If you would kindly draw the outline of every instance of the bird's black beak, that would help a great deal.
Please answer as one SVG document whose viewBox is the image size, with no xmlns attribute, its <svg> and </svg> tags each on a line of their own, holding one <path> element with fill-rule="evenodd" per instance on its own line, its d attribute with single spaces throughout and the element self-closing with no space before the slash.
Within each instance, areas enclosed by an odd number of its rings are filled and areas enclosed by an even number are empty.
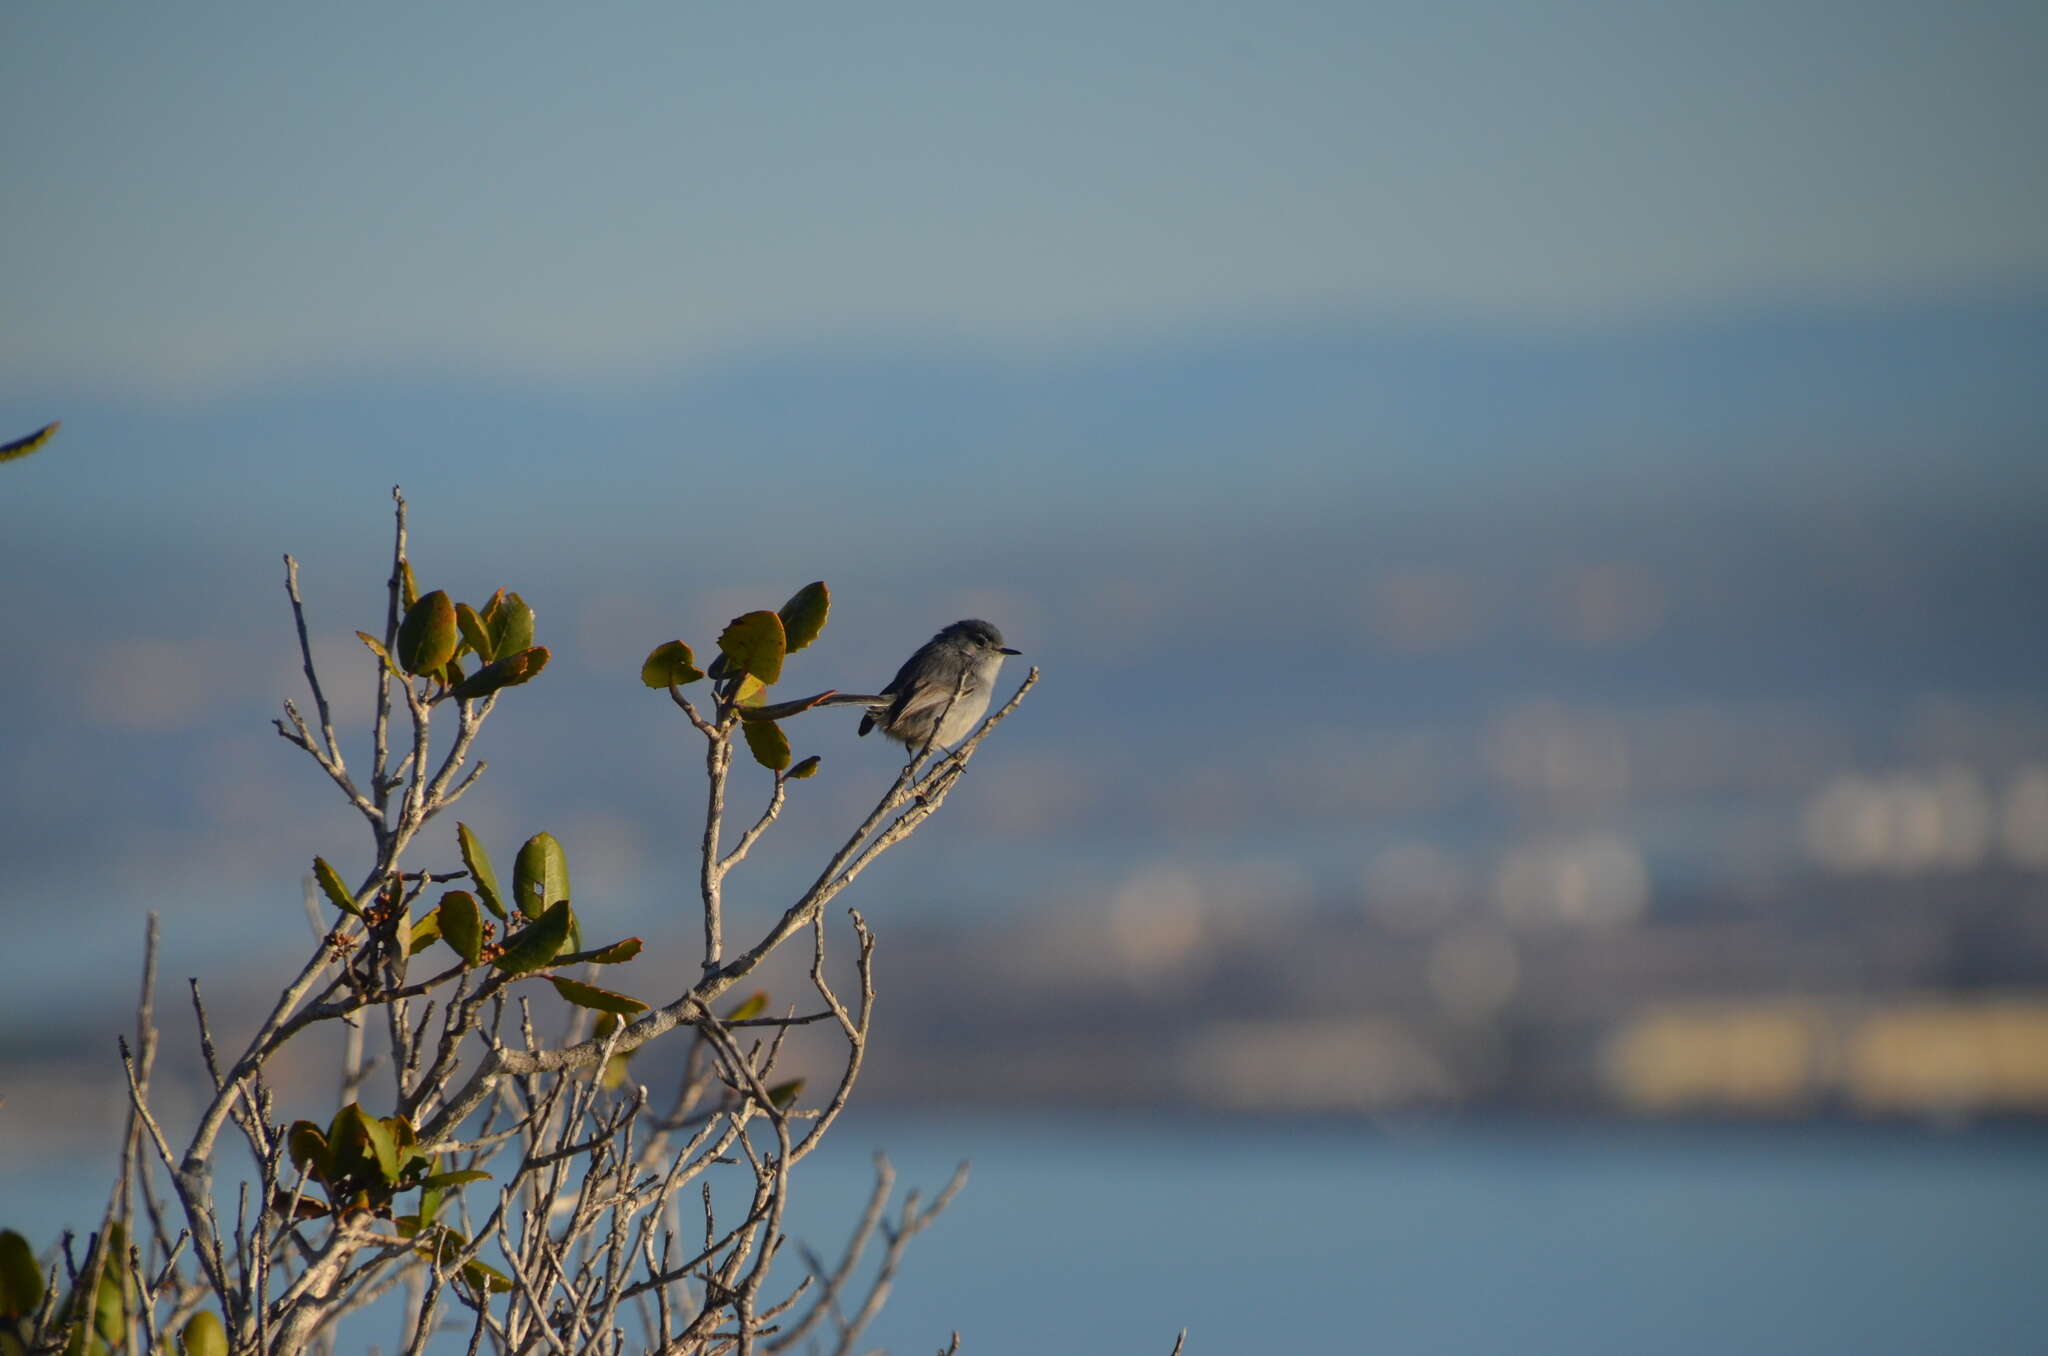
<svg viewBox="0 0 2048 1356">
<path fill-rule="evenodd" d="M 1022 652 L 1016 649 L 1004 647 L 999 647 L 999 653 L 1006 655 L 1018 655 Z"/>
</svg>

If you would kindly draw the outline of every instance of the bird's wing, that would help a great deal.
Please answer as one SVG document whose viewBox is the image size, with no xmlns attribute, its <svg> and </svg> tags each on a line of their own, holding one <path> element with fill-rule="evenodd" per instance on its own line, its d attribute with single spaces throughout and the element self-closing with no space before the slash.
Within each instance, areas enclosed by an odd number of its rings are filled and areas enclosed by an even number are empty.
<svg viewBox="0 0 2048 1356">
<path fill-rule="evenodd" d="M 892 725 L 909 715 L 927 710 L 943 709 L 956 700 L 956 687 L 951 684 L 945 685 L 931 684 L 916 692 L 900 692 L 889 709 L 888 718 Z M 958 691 L 958 699 L 962 701 L 979 689 L 975 673 L 969 671 L 965 688 Z"/>
</svg>

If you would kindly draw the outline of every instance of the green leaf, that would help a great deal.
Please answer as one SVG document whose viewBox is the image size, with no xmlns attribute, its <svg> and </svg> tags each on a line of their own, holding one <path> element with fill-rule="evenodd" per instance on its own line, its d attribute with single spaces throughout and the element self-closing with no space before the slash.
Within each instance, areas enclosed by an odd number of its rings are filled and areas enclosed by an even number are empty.
<svg viewBox="0 0 2048 1356">
<path fill-rule="evenodd" d="M 362 1114 L 359 1107 L 352 1103 L 338 1109 L 328 1124 L 325 1135 L 333 1170 L 332 1176 L 337 1181 L 353 1172 L 361 1166 L 368 1151 L 367 1137 L 357 1124 L 357 1119 Z"/>
<path fill-rule="evenodd" d="M 510 653 L 486 665 L 473 674 L 453 685 L 451 691 L 456 698 L 466 700 L 481 698 L 506 687 L 521 685 L 539 674 L 549 662 L 550 652 L 546 647 L 536 647 Z"/>
<path fill-rule="evenodd" d="M 187 1321 L 180 1334 L 185 1356 L 228 1356 L 229 1346 L 221 1319 L 212 1310 L 199 1310 Z"/>
<path fill-rule="evenodd" d="M 727 1013 L 724 1020 L 728 1022 L 736 1022 L 748 1020 L 758 1016 L 765 1011 L 769 1001 L 768 991 L 762 990 L 755 992 Z"/>
<path fill-rule="evenodd" d="M 369 1134 L 369 1141 L 380 1174 L 388 1183 L 395 1183 L 400 1176 L 401 1166 L 398 1150 L 389 1129 L 383 1121 L 365 1114 L 364 1124 Z"/>
<path fill-rule="evenodd" d="M 493 656 L 506 656 L 534 647 L 534 613 L 518 593 L 504 594 L 487 618 Z"/>
<path fill-rule="evenodd" d="M 655 647 L 644 662 L 641 671 L 641 680 L 648 688 L 665 689 L 672 683 L 679 688 L 705 678 L 705 673 L 696 667 L 691 647 L 678 639 Z"/>
<path fill-rule="evenodd" d="M 306 1169 L 312 1179 L 324 1183 L 331 1182 L 337 1174 L 334 1158 L 327 1136 L 315 1122 L 303 1119 L 294 1122 L 288 1133 L 287 1144 L 289 1156 L 294 1167 Z"/>
<path fill-rule="evenodd" d="M 445 1202 L 447 1188 L 479 1180 L 488 1180 L 489 1173 L 477 1170 L 463 1170 L 443 1173 L 429 1173 L 414 1184 L 421 1190 L 419 1213 L 411 1217 L 412 1227 L 409 1231 L 402 1222 L 399 1229 L 402 1236 L 408 1236 L 434 1220 Z"/>
<path fill-rule="evenodd" d="M 327 1129 L 326 1136 L 333 1165 L 330 1187 L 340 1188 L 353 1179 L 375 1170 L 375 1155 L 366 1126 L 368 1119 L 357 1104 L 351 1103 L 337 1110 Z M 343 1203 L 337 1195 L 333 1203 L 338 1207 Z"/>
<path fill-rule="evenodd" d="M 12 460 L 30 455 L 48 443 L 59 428 L 61 421 L 53 421 L 35 432 L 0 446 L 0 462 Z"/>
<path fill-rule="evenodd" d="M 126 1260 L 125 1230 L 116 1222 L 109 1226 L 105 1261 L 94 1298 L 94 1327 L 98 1337 L 110 1352 L 125 1348 L 127 1308 L 125 1301 L 130 1281 Z"/>
<path fill-rule="evenodd" d="M 356 631 L 356 635 L 378 658 L 386 669 L 394 676 L 402 679 L 404 675 L 383 644 L 377 639 L 364 631 Z"/>
<path fill-rule="evenodd" d="M 295 1211 L 290 1217 L 295 1220 L 316 1219 L 331 1213 L 329 1206 L 316 1195 L 304 1193 L 298 1197 Z M 280 1217 L 284 1217 L 287 1211 L 294 1211 L 292 1191 L 278 1190 L 273 1193 L 271 1200 L 271 1210 Z"/>
<path fill-rule="evenodd" d="M 785 1109 L 792 1104 L 807 1082 L 806 1078 L 796 1078 L 767 1088 L 768 1099 L 777 1109 Z"/>
<path fill-rule="evenodd" d="M 458 628 L 465 644 L 486 663 L 496 656 L 488 630 L 479 613 L 468 604 L 458 602 L 455 606 Z"/>
<path fill-rule="evenodd" d="M 314 874 L 317 883 L 330 902 L 346 913 L 358 917 L 363 916 L 351 894 L 334 868 L 321 857 L 316 856 L 313 863 Z"/>
<path fill-rule="evenodd" d="M 416 579 L 411 562 L 407 560 L 400 560 L 401 589 L 401 606 L 406 609 L 412 608 L 420 596 Z"/>
<path fill-rule="evenodd" d="M 627 1015 L 645 1010 L 648 1004 L 629 996 L 559 976 L 550 976 L 549 981 L 564 999 L 577 1005 L 599 1011 Z"/>
<path fill-rule="evenodd" d="M 32 1315 L 40 1308 L 45 1291 L 42 1273 L 26 1237 L 13 1230 L 0 1231 L 0 1318 L 14 1319 Z"/>
<path fill-rule="evenodd" d="M 328 1138 L 336 1153 L 337 1166 L 344 1175 L 355 1175 L 359 1167 L 372 1167 L 387 1183 L 396 1183 L 400 1170 L 398 1147 L 390 1128 L 381 1121 L 368 1115 L 358 1103 L 350 1103 L 339 1111 L 329 1130 Z"/>
<path fill-rule="evenodd" d="M 781 617 L 772 611 L 754 611 L 733 619 L 718 638 L 719 648 L 733 666 L 745 673 L 755 676 L 765 685 L 779 680 L 786 651 L 786 637 Z"/>
<path fill-rule="evenodd" d="M 639 954 L 642 949 L 642 940 L 637 937 L 629 937 L 583 956 L 584 961 L 595 964 L 615 964 L 631 960 Z"/>
<path fill-rule="evenodd" d="M 816 581 L 803 587 L 784 604 L 778 614 L 783 624 L 786 638 L 786 653 L 794 653 L 805 648 L 815 640 L 826 624 L 830 608 L 829 591 L 824 581 Z"/>
<path fill-rule="evenodd" d="M 389 921 L 393 946 L 399 955 L 410 957 L 414 923 L 410 915 L 410 905 L 402 900 L 393 903 Z"/>
<path fill-rule="evenodd" d="M 483 938 L 482 923 L 476 899 L 467 891 L 453 890 L 444 893 L 435 912 L 439 922 L 440 935 L 468 966 L 479 962 Z"/>
<path fill-rule="evenodd" d="M 546 967 L 560 954 L 569 937 L 571 918 L 569 905 L 566 898 L 549 907 L 538 920 L 511 936 L 502 952 L 492 963 L 510 975 L 521 975 Z"/>
<path fill-rule="evenodd" d="M 505 920 L 507 914 L 492 866 L 479 840 L 466 824 L 458 823 L 458 847 L 465 866 L 484 905 L 500 920 Z"/>
<path fill-rule="evenodd" d="M 421 597 L 408 608 L 398 631 L 395 658 L 405 672 L 416 675 L 439 669 L 448 664 L 461 640 L 454 605 L 444 590 L 436 590 Z"/>
<path fill-rule="evenodd" d="M 742 675 L 733 697 L 734 702 L 742 706 L 755 703 L 766 690 L 767 684 L 757 676 L 750 673 Z"/>
<path fill-rule="evenodd" d="M 565 853 L 553 835 L 544 831 L 532 836 L 521 848 L 515 861 L 514 884 L 514 903 L 527 918 L 537 918 L 554 903 L 570 898 L 571 893 Z"/>
<path fill-rule="evenodd" d="M 819 768 L 822 759 L 817 755 L 812 755 L 799 762 L 789 769 L 787 777 L 793 779 L 807 779 L 815 775 Z"/>
<path fill-rule="evenodd" d="M 745 740 L 756 762 L 772 771 L 781 771 L 790 765 L 792 753 L 788 739 L 773 721 L 744 722 L 742 729 Z"/>
<path fill-rule="evenodd" d="M 480 1261 L 473 1260 L 463 1265 L 462 1276 L 476 1292 L 506 1293 L 513 1289 L 513 1282 L 501 1272 Z"/>
<path fill-rule="evenodd" d="M 438 906 L 412 922 L 405 938 L 405 952 L 407 956 L 416 955 L 441 938 L 441 921 Z"/>
<path fill-rule="evenodd" d="M 402 1115 L 393 1114 L 378 1121 L 391 1136 L 396 1150 L 399 1182 L 407 1186 L 416 1185 L 418 1179 L 434 1167 L 434 1157 L 419 1152 L 417 1135 L 411 1123 Z"/>
</svg>

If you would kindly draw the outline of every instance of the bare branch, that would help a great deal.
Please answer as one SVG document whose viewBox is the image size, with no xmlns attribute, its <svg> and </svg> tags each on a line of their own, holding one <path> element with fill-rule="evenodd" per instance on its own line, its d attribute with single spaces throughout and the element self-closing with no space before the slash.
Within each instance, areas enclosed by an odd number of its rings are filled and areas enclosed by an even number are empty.
<svg viewBox="0 0 2048 1356">
<path fill-rule="evenodd" d="M 731 737 L 738 721 L 729 715 L 707 734 L 706 768 L 707 784 L 706 810 L 701 852 L 700 885 L 704 923 L 705 949 L 703 967 L 707 974 L 716 970 L 722 959 L 722 882 L 724 866 L 719 852 L 726 783 L 733 755 Z"/>
<path fill-rule="evenodd" d="M 861 1309 L 849 1322 L 836 1351 L 838 1356 L 851 1352 L 860 1335 L 885 1304 L 891 1290 L 905 1250 L 910 1240 L 925 1229 L 946 1210 L 967 1181 L 969 1164 L 963 1162 L 958 1166 L 946 1185 L 928 1206 L 920 1211 L 916 1192 L 907 1196 L 895 1227 L 885 1230 L 887 1244 L 879 1273 L 871 1284 L 868 1295 Z"/>
<path fill-rule="evenodd" d="M 109 1208 L 80 1267 L 64 1240 L 72 1289 L 89 1293 L 108 1266 L 126 1280 L 125 1349 L 162 1351 L 201 1308 L 218 1309 L 236 1351 L 267 1356 L 351 1349 L 356 1316 L 402 1296 L 401 1351 L 420 1356 L 462 1322 L 471 1352 L 618 1355 L 626 1349 L 620 1305 L 632 1300 L 651 1350 L 701 1356 L 785 1351 L 826 1331 L 834 1350 L 849 1354 L 888 1296 L 907 1242 L 944 1210 L 965 1180 L 965 1164 L 928 1208 L 911 1192 L 891 1219 L 894 1172 L 878 1158 L 876 1187 L 833 1267 L 814 1258 L 793 1285 L 768 1286 L 782 1249 L 793 1171 L 837 1122 L 864 1065 L 875 1003 L 873 932 L 851 911 L 858 993 L 840 994 L 828 979 L 826 907 L 881 855 L 940 809 L 983 739 L 1016 710 L 1038 672 L 951 752 L 917 749 L 807 888 L 739 954 L 728 956 L 723 887 L 779 820 L 791 791 L 779 772 L 759 816 L 725 846 L 726 797 L 741 719 L 883 700 L 834 690 L 741 713 L 737 677 L 716 683 L 708 715 L 671 686 L 670 697 L 706 741 L 707 798 L 697 881 L 704 913 L 704 969 L 663 1004 L 593 1031 L 591 1013 L 574 1006 L 544 1040 L 524 976 L 461 961 L 414 979 L 404 923 L 432 886 L 467 873 L 407 867 L 402 859 L 425 825 L 467 792 L 485 768 L 475 744 L 497 696 L 452 700 L 454 726 L 434 762 L 433 711 L 453 697 L 442 674 L 406 677 L 379 663 L 367 781 L 353 782 L 313 655 L 296 559 L 285 556 L 285 584 L 314 719 L 288 699 L 277 732 L 307 753 L 372 827 L 376 848 L 343 915 L 328 929 L 316 901 L 309 906 L 318 940 L 235 1056 L 218 1050 L 197 978 L 190 985 L 197 1040 L 210 1085 L 180 1153 L 150 1103 L 158 926 L 150 919 L 133 1043 L 120 1043 L 130 1106 Z M 344 1136 L 318 1153 L 287 1132 L 272 1095 L 273 1061 L 300 1032 L 337 1021 L 338 1099 L 366 1104 L 364 1080 L 388 1059 L 394 1118 L 371 1152 Z M 815 1010 L 721 1021 L 711 1005 L 806 928 Z M 814 1110 L 772 1078 L 796 1027 L 833 1028 L 846 1043 L 832 1090 Z M 684 1026 L 691 1029 L 669 1110 L 657 1112 L 644 1085 L 619 1088 L 610 1062 Z M 407 504 L 396 487 L 382 645 L 395 653 L 409 577 Z M 703 1197 L 703 1249 L 680 1262 L 684 1205 L 695 1180 Z M 488 1172 L 498 1197 L 480 1224 L 454 1176 Z M 250 1156 L 227 1164 L 221 1131 L 231 1120 Z M 155 1189 L 158 1163 L 168 1174 L 182 1226 Z M 366 1021 L 382 1024 L 379 1057 L 365 1057 Z M 879 1271 L 863 1288 L 856 1276 L 881 1239 Z M 411 725 L 395 748 L 391 716 L 400 703 Z M 556 972 L 596 956 L 585 951 L 551 961 Z M 47 1335 L 57 1313 L 47 1301 L 34 1332 Z"/>
<path fill-rule="evenodd" d="M 786 800 L 787 779 L 779 773 L 774 778 L 771 797 L 760 818 L 744 832 L 733 848 L 718 864 L 721 876 L 741 863 L 755 844 L 778 817 Z"/>
</svg>

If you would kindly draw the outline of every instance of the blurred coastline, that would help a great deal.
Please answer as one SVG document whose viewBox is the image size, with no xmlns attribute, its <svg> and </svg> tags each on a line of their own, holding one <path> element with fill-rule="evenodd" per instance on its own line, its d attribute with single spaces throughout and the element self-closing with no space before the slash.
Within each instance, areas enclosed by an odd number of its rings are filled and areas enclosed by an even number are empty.
<svg viewBox="0 0 2048 1356">
<path fill-rule="evenodd" d="M 706 632 L 812 576 L 834 581 L 835 621 L 794 681 L 857 687 L 950 616 L 991 615 L 1048 677 L 950 809 L 944 840 L 894 857 L 861 885 L 891 983 L 867 1093 L 903 1107 L 1178 1107 L 1208 1111 L 1937 1119 L 2048 1116 L 2048 628 L 2047 411 L 2032 390 L 2048 340 L 2048 301 L 1791 309 L 1618 336 L 1488 339 L 1317 324 L 1218 344 L 1187 339 L 1011 371 L 987 356 L 777 362 L 606 399 L 382 386 L 230 398 L 183 412 L 87 402 L 13 481 L 45 509 L 0 543 L 0 562 L 66 582 L 17 599 L 18 626 L 44 643 L 0 656 L 20 751 L 0 801 L 16 831 L 0 911 L 92 919 L 76 973 L 8 961 L 5 1121 L 68 1124 L 124 1005 L 143 908 L 165 912 L 169 973 L 207 975 L 225 1012 L 254 1010 L 222 956 L 287 958 L 301 932 L 295 878 L 315 852 L 341 859 L 350 827 L 263 721 L 300 683 L 274 575 L 277 548 L 297 551 L 341 723 L 361 720 L 367 663 L 348 633 L 374 604 L 383 511 L 341 448 L 387 445 L 404 426 L 442 444 L 447 460 L 388 454 L 376 469 L 412 479 L 417 553 L 435 579 L 515 585 L 535 604 L 559 662 L 493 722 L 490 779 L 464 809 L 494 842 L 550 827 L 566 842 L 588 905 L 649 938 L 651 967 L 692 964 L 674 910 L 696 808 L 673 777 L 679 741 L 633 678 L 652 642 Z M 825 769 L 793 802 L 745 903 L 785 888 L 878 779 L 888 757 L 823 717 L 799 727 Z M 744 449 L 759 483 L 781 485 L 787 559 L 758 559 L 759 506 L 701 517 L 678 559 L 668 518 L 704 485 L 675 442 Z M 957 507 L 918 522 L 913 544 L 859 527 L 894 520 L 870 464 L 923 467 L 920 494 Z M 247 513 L 180 498 L 261 465 Z M 529 479 L 476 479 L 465 469 L 516 435 Z M 573 541 L 540 565 L 516 542 L 573 519 Z M 602 437 L 604 478 L 564 451 Z M 269 445 L 338 451 L 264 463 Z"/>
</svg>

